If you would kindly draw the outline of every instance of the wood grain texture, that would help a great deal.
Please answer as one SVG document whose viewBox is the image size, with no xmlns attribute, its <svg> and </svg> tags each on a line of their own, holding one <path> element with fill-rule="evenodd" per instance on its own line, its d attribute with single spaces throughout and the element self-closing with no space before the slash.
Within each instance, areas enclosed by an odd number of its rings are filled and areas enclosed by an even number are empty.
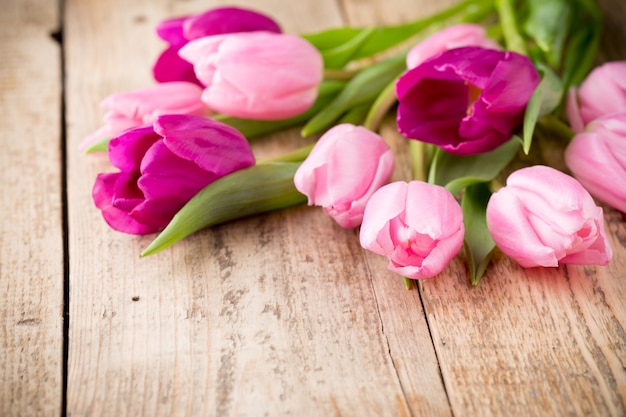
<svg viewBox="0 0 626 417">
<path fill-rule="evenodd" d="M 419 290 L 405 291 L 403 281 L 386 270 L 386 260 L 360 249 L 357 232 L 342 230 L 318 209 L 304 206 L 237 221 L 200 232 L 160 254 L 142 260 L 137 256 L 153 238 L 129 236 L 108 229 L 90 198 L 96 173 L 113 170 L 103 157 L 82 155 L 77 148 L 82 138 L 100 125 L 103 113 L 96 104 L 109 94 L 151 85 L 150 65 L 164 46 L 152 29 L 163 18 L 197 12 L 226 2 L 191 0 L 66 0 L 64 21 L 66 34 L 70 299 L 70 315 L 67 414 L 73 416 L 349 416 L 625 415 L 626 335 L 623 330 L 626 313 L 626 243 L 625 216 L 606 208 L 607 229 L 616 254 L 611 266 L 523 270 L 505 258 L 497 257 L 478 289 L 470 286 L 461 254 L 438 278 L 420 284 Z M 434 12 L 452 2 L 420 0 L 299 0 L 249 0 L 236 2 L 274 16 L 288 33 L 304 33 L 345 24 L 399 23 Z M 618 15 L 609 14 L 600 59 L 626 59 L 625 42 Z M 254 150 L 261 158 L 307 143 L 293 129 L 254 142 Z M 383 126 L 383 134 L 399 156 L 394 179 L 409 179 L 406 142 L 396 136 L 391 119 Z M 614 1 L 601 0 L 604 11 L 624 9 Z M 9 285 L 9 295 L 20 291 Z"/>
<path fill-rule="evenodd" d="M 406 322 L 406 330 L 418 338 L 393 358 L 381 318 L 385 309 L 402 307 L 386 297 L 376 298 L 372 276 L 355 232 L 342 230 L 317 209 L 304 207 L 236 222 L 201 232 L 161 254 L 141 260 L 136 256 L 151 239 L 125 236 L 108 229 L 91 203 L 90 190 L 97 171 L 111 170 L 103 159 L 73 152 L 82 137 L 98 126 L 102 113 L 95 105 L 104 95 L 151 84 L 148 67 L 162 46 L 151 30 L 161 18 L 203 10 L 212 4 L 153 1 L 134 2 L 132 8 L 122 7 L 122 1 L 116 2 L 69 1 L 67 5 L 68 109 L 71 282 L 68 414 L 100 416 L 211 415 L 215 416 L 274 415 L 312 416 L 325 415 L 411 415 L 413 407 L 450 411 L 417 293 L 402 293 L 420 321 Z M 342 24 L 341 11 L 333 1 L 286 3 L 258 1 L 248 5 L 278 17 L 285 31 L 299 33 Z M 255 151 L 261 157 L 303 143 L 294 130 L 254 143 Z M 422 394 L 404 391 L 395 361 L 413 361 L 427 371 L 410 376 L 416 385 L 429 388 Z"/>
<path fill-rule="evenodd" d="M 58 2 L 45 0 L 3 2 L 0 23 L 0 104 L 2 115 L 0 134 L 0 182 L 2 189 L 0 208 L 3 218 L 0 224 L 0 367 L 0 416 L 59 416 L 61 409 L 62 397 L 63 327 L 63 260 L 61 132 L 61 65 L 60 48 L 51 35 L 59 29 Z"/>
</svg>

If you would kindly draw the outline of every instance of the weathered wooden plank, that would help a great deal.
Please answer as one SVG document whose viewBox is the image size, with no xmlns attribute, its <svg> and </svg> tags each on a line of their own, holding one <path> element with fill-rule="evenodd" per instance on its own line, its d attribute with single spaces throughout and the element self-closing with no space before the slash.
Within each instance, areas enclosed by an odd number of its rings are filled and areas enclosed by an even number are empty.
<svg viewBox="0 0 626 417">
<path fill-rule="evenodd" d="M 62 400 L 63 328 L 63 255 L 61 149 L 61 70 L 60 47 L 50 35 L 59 30 L 58 1 L 32 0 L 3 2 L 0 17 L 0 95 L 1 123 L 0 182 L 2 189 L 0 208 L 4 220 L 0 223 L 0 375 L 0 416 L 53 416 L 60 415 Z"/>
<path fill-rule="evenodd" d="M 142 260 L 136 256 L 152 239 L 125 236 L 107 229 L 90 200 L 91 186 L 97 172 L 110 169 L 104 160 L 74 152 L 81 138 L 98 126 L 102 114 L 95 104 L 106 95 L 151 84 L 148 67 L 162 46 L 151 30 L 160 18 L 202 10 L 216 3 L 151 1 L 124 2 L 70 1 L 66 5 L 68 73 L 69 202 L 71 286 L 68 414 L 101 416 L 148 415 L 312 415 L 409 415 L 418 408 L 449 412 L 417 293 L 404 295 L 418 320 L 406 325 L 417 339 L 391 359 L 388 345 L 396 336 L 387 334 L 380 319 L 384 308 L 404 309 L 388 298 L 375 296 L 370 271 L 355 232 L 340 229 L 318 209 L 303 207 L 235 222 L 200 233 L 164 252 Z M 340 10 L 333 1 L 280 2 L 282 1 L 248 1 L 248 5 L 277 17 L 287 32 L 301 33 L 341 24 Z M 302 143 L 295 132 L 281 134 L 254 146 L 261 155 Z M 428 372 L 404 375 L 397 364 L 424 354 L 419 361 Z M 403 378 L 426 390 L 406 393 Z"/>
</svg>

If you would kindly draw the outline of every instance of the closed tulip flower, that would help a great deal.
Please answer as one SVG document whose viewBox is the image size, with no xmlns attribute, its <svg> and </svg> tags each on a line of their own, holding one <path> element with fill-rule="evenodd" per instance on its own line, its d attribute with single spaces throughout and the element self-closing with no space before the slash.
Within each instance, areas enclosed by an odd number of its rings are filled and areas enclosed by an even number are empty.
<svg viewBox="0 0 626 417">
<path fill-rule="evenodd" d="M 114 230 L 134 234 L 146 234 L 156 232 L 166 226 L 179 209 L 200 190 L 214 181 L 230 173 L 254 165 L 254 158 L 247 140 L 234 128 L 201 116 L 177 115 L 167 115 L 157 118 L 153 124 L 129 129 L 111 140 L 109 144 L 109 159 L 120 172 L 98 174 L 92 193 L 96 207 L 100 209 L 105 220 Z"/>
<path fill-rule="evenodd" d="M 196 75 L 205 87 L 202 99 L 212 110 L 237 117 L 265 120 L 273 120 L 291 117 L 305 111 L 314 103 L 323 75 L 323 60 L 318 50 L 301 37 L 290 35 L 267 32 L 250 32 L 206 37 L 192 41 L 178 51 L 183 58 L 193 63 Z"/>
<path fill-rule="evenodd" d="M 468 155 L 491 151 L 511 138 L 513 131 L 521 125 L 526 106 L 539 81 L 539 76 L 531 61 L 525 56 L 507 51 L 500 51 L 476 47 L 465 47 L 446 51 L 426 61 L 402 75 L 395 86 L 399 102 L 397 117 L 398 130 L 406 137 L 437 145 L 447 152 L 460 155 Z"/>
<path fill-rule="evenodd" d="M 396 182 L 383 186 L 371 198 L 366 208 L 360 232 L 360 243 L 364 248 L 388 258 L 388 268 L 394 272 L 411 279 L 422 279 L 432 277 L 440 273 L 457 254 L 462 246 L 464 237 L 463 213 L 460 206 L 450 192 L 442 187 L 419 181 L 407 182 Z"/>
<path fill-rule="evenodd" d="M 577 134 L 567 147 L 565 154 L 566 164 L 573 174 L 593 196 L 619 210 L 626 213 L 626 112 L 601 117 L 591 122 L 583 132 Z"/>
<path fill-rule="evenodd" d="M 581 84 L 579 88 L 571 88 L 568 96 L 567 107 L 567 114 L 572 129 L 576 132 L 581 132 L 588 123 L 602 116 L 614 113 L 626 112 L 626 60 L 606 63 L 595 68 Z"/>
<path fill-rule="evenodd" d="M 342 124 L 334 127 L 325 133 L 318 141 L 306 160 L 302 164 L 294 176 L 294 183 L 298 191 L 307 196 L 309 205 L 321 206 L 339 225 L 345 228 L 354 228 L 361 224 L 366 204 L 373 193 L 390 180 L 394 167 L 394 156 L 386 142 L 377 134 L 363 127 L 359 127 L 349 124 Z"/>
<path fill-rule="evenodd" d="M 533 166 L 516 171 L 508 177 L 506 186 L 492 195 L 487 206 L 487 226 L 496 244 L 504 254 L 515 260 L 523 267 L 556 267 L 562 264 L 580 264 L 607 265 L 613 255 L 605 235 L 603 211 L 594 202 L 591 196 L 580 183 L 573 178 L 553 168 L 545 166 Z"/>
<path fill-rule="evenodd" d="M 235 7 L 222 7 L 209 10 L 196 15 L 167 19 L 159 23 L 156 30 L 159 37 L 168 43 L 168 47 L 163 51 L 155 63 L 153 70 L 154 77 L 158 82 L 181 81 L 186 81 L 200 84 L 195 75 L 193 65 L 179 56 L 178 51 L 191 40 L 207 36 L 231 33 L 257 31 L 281 32 L 280 28 L 276 22 L 267 16 L 251 10 Z"/>
<path fill-rule="evenodd" d="M 447 50 L 463 47 L 474 46 L 497 50 L 501 49 L 499 45 L 487 36 L 484 27 L 479 25 L 466 23 L 454 25 L 445 28 L 433 34 L 417 44 L 408 52 L 406 60 L 408 69 L 414 68 L 423 62 Z"/>
<path fill-rule="evenodd" d="M 113 94 L 102 101 L 101 106 L 108 111 L 104 117 L 104 126 L 86 137 L 80 145 L 83 150 L 100 140 L 114 136 L 126 129 L 143 125 L 152 122 L 159 116 L 165 114 L 184 114 L 197 115 L 209 112 L 207 106 L 201 101 L 202 88 L 192 83 L 184 82 L 170 82 L 128 92 Z"/>
</svg>

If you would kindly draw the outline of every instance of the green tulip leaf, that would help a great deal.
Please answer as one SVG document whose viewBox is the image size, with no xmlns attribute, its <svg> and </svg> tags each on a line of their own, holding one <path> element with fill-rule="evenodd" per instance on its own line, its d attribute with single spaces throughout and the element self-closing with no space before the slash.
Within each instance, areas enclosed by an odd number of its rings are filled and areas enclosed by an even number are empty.
<svg viewBox="0 0 626 417">
<path fill-rule="evenodd" d="M 476 183 L 491 181 L 506 167 L 516 154 L 519 148 L 520 140 L 517 136 L 490 152 L 467 156 L 461 156 L 449 154 L 438 149 L 431 164 L 431 170 L 429 174 L 429 182 L 446 187 L 452 194 L 456 195 L 464 188 Z"/>
<path fill-rule="evenodd" d="M 89 154 L 99 152 L 108 152 L 108 145 L 111 139 L 111 137 L 107 137 L 107 138 L 102 139 L 90 145 L 85 151 L 86 154 Z"/>
<path fill-rule="evenodd" d="M 464 193 L 461 202 L 461 207 L 463 212 L 465 231 L 464 244 L 470 275 L 470 279 L 473 286 L 477 286 L 485 271 L 494 251 L 496 245 L 488 230 L 486 220 L 486 209 L 491 193 L 486 183 L 477 183 L 468 187 Z"/>
<path fill-rule="evenodd" d="M 279 209 L 299 204 L 306 202 L 306 197 L 297 191 L 293 182 L 293 177 L 300 163 L 270 163 L 258 165 L 229 174 L 208 185 L 197 194 L 178 212 L 167 226 L 143 252 L 140 256 L 146 256 L 154 254 L 170 246 L 197 231 L 207 227 L 247 216 Z"/>
<path fill-rule="evenodd" d="M 544 74 L 541 80 L 530 99 L 525 112 L 523 123 L 523 149 L 525 154 L 529 153 L 532 142 L 534 130 L 537 122 L 540 118 L 554 111 L 560 104 L 564 93 L 562 83 L 558 76 L 548 67 L 544 65 L 539 65 L 539 69 Z"/>
<path fill-rule="evenodd" d="M 346 112 L 355 107 L 375 100 L 383 89 L 394 79 L 400 75 L 406 68 L 405 59 L 405 55 L 401 54 L 375 64 L 362 70 L 349 81 L 343 89 L 332 102 L 309 120 L 302 130 L 302 136 L 308 136 L 321 131 L 327 128 L 339 119 Z"/>
<path fill-rule="evenodd" d="M 564 84 L 564 89 L 566 92 L 570 85 L 577 85 L 583 80 L 594 65 L 602 31 L 602 15 L 595 1 L 591 0 L 579 0 L 573 3 L 576 6 L 574 10 L 572 24 L 572 30 L 568 42 L 564 59 L 561 77 Z"/>
<path fill-rule="evenodd" d="M 570 28 L 572 12 L 572 0 L 527 0 L 528 16 L 523 26 L 526 34 L 534 41 L 537 46 L 543 53 L 547 60 L 548 64 L 554 68 L 559 68 L 566 38 Z"/>
</svg>

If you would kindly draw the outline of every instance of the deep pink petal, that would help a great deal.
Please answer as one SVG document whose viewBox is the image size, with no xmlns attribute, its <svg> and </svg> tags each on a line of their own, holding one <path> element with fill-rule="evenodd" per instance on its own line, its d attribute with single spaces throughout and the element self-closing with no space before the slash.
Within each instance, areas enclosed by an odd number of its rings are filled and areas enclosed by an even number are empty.
<svg viewBox="0 0 626 417">
<path fill-rule="evenodd" d="M 141 169 L 141 176 L 137 182 L 146 199 L 170 198 L 175 196 L 178 200 L 187 201 L 208 184 L 219 178 L 215 173 L 204 170 L 193 162 L 182 158 L 172 153 L 163 141 L 158 141 L 148 150 L 142 160 Z"/>
<path fill-rule="evenodd" d="M 92 194 L 96 207 L 100 209 L 105 220 L 110 227 L 118 231 L 131 234 L 147 234 L 156 232 L 158 229 L 152 226 L 141 223 L 132 218 L 127 211 L 118 208 L 113 205 L 116 184 L 121 174 L 117 173 L 111 173 L 109 174 L 99 174 L 96 179 L 93 189 Z"/>
<path fill-rule="evenodd" d="M 210 10 L 191 17 L 184 22 L 184 32 L 186 40 L 191 40 L 207 36 L 222 34 L 239 32 L 264 31 L 280 33 L 281 29 L 275 21 L 269 17 L 253 10 L 234 7 L 223 7 Z"/>
<path fill-rule="evenodd" d="M 154 125 L 156 131 L 164 137 L 164 142 L 171 151 L 180 157 L 194 162 L 201 168 L 220 176 L 251 166 L 256 162 L 249 144 L 245 137 L 237 130 L 220 122 L 201 116 L 166 115 L 158 118 Z"/>
<path fill-rule="evenodd" d="M 175 46 L 184 44 L 186 40 L 183 34 L 183 24 L 188 17 L 184 16 L 164 20 L 159 23 L 156 28 L 157 35 L 162 39 L 170 44 Z"/>
<path fill-rule="evenodd" d="M 108 146 L 109 157 L 111 164 L 124 172 L 133 173 L 139 173 L 141 160 L 146 151 L 157 141 L 161 139 L 161 136 L 155 133 L 151 124 L 130 129 L 111 139 Z"/>
<path fill-rule="evenodd" d="M 153 67 L 153 75 L 156 81 L 161 83 L 177 81 L 184 81 L 196 84 L 197 85 L 202 85 L 195 75 L 193 65 L 189 62 L 181 58 L 178 53 L 179 49 L 178 47 L 169 47 L 160 54 Z"/>
</svg>

